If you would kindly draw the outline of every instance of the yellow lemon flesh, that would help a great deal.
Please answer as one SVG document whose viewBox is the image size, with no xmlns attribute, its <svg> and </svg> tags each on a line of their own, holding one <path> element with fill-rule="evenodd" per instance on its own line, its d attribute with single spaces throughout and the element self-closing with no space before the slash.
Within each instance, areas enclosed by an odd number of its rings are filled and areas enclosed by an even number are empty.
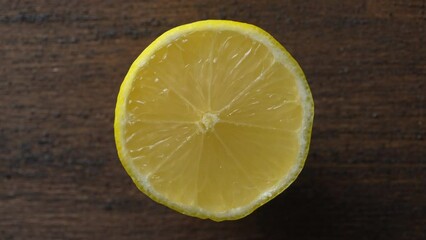
<svg viewBox="0 0 426 240">
<path fill-rule="evenodd" d="M 307 156 L 313 119 L 313 100 L 303 73 L 298 64 L 283 47 L 266 32 L 255 26 L 238 22 L 218 20 L 206 20 L 176 27 L 160 36 L 135 60 L 123 82 L 118 97 L 115 116 L 115 136 L 119 157 L 125 169 L 139 189 L 154 200 L 184 214 L 221 221 L 244 217 L 288 187 L 300 172 Z"/>
</svg>

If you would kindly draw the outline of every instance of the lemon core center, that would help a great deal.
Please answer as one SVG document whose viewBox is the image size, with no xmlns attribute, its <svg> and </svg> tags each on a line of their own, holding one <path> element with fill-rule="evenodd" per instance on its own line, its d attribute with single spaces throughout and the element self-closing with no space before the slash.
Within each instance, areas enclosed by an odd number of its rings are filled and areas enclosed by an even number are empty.
<svg viewBox="0 0 426 240">
<path fill-rule="evenodd" d="M 206 113 L 204 113 L 201 120 L 201 124 L 202 132 L 206 132 L 213 129 L 216 123 L 220 120 L 217 114 L 212 113 L 208 112 Z"/>
</svg>

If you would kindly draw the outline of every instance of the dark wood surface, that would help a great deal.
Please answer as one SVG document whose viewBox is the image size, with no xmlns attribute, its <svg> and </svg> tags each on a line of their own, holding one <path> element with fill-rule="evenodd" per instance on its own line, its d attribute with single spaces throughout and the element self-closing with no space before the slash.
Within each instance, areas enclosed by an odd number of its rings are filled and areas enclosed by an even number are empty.
<svg viewBox="0 0 426 240">
<path fill-rule="evenodd" d="M 399 239 L 426 239 L 426 103 L 426 2 L 422 0 L 385 0 L 227 1 L 100 1 L 0 1 L 0 239 Z M 286 192 L 242 220 L 217 223 L 184 216 L 154 202 L 137 190 L 120 164 L 116 153 L 113 134 L 113 119 L 116 96 L 121 82 L 133 60 L 154 39 L 168 29 L 181 24 L 208 18 L 237 20 L 252 23 L 265 29 L 283 43 L 299 62 L 305 72 L 313 93 L 316 109 L 310 154 L 302 174 Z"/>
</svg>

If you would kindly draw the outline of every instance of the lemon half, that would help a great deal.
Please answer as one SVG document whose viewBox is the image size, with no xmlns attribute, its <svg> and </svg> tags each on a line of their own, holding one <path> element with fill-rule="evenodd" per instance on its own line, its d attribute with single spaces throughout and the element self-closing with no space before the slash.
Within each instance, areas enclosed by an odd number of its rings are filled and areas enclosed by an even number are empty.
<svg viewBox="0 0 426 240">
<path fill-rule="evenodd" d="M 167 31 L 146 48 L 133 63 L 121 86 L 116 105 L 114 126 L 116 145 L 121 163 L 139 189 L 154 200 L 184 214 L 218 221 L 242 218 L 286 189 L 296 178 L 303 166 L 308 153 L 314 110 L 312 95 L 302 70 L 288 52 L 268 33 L 253 25 L 233 21 L 217 20 L 206 20 L 180 26 Z"/>
</svg>

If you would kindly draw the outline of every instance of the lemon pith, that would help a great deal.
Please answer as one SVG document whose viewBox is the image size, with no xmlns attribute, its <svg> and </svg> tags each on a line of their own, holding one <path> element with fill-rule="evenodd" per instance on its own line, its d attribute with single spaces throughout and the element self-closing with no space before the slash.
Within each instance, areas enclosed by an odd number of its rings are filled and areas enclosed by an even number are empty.
<svg viewBox="0 0 426 240">
<path fill-rule="evenodd" d="M 283 47 L 266 32 L 252 25 L 225 20 L 206 20 L 177 27 L 163 34 L 144 50 L 132 65 L 122 84 L 117 100 L 114 128 L 118 155 L 124 167 L 139 189 L 154 200 L 185 214 L 202 218 L 208 218 L 218 221 L 244 217 L 288 187 L 301 171 L 308 152 L 313 116 L 313 103 L 311 94 L 303 73 L 298 64 Z"/>
</svg>

